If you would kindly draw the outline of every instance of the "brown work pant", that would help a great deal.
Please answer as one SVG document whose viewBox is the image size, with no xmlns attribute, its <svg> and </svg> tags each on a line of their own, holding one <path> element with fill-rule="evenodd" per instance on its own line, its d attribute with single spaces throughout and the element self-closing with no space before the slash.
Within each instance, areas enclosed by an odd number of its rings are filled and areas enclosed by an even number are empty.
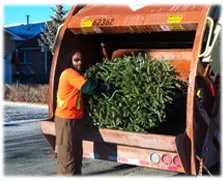
<svg viewBox="0 0 223 181">
<path fill-rule="evenodd" d="M 84 124 L 83 119 L 73 120 L 55 117 L 56 139 L 56 144 L 58 148 L 57 151 L 57 174 L 60 175 L 81 175 L 82 159 L 83 151 L 82 142 L 83 130 L 83 126 Z"/>
</svg>

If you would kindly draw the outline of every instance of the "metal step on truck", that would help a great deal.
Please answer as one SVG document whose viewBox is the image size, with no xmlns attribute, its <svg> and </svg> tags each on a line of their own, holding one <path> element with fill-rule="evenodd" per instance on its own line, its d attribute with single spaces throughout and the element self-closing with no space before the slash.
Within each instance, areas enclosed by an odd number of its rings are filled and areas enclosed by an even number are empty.
<svg viewBox="0 0 223 181">
<path fill-rule="evenodd" d="M 174 125 L 168 126 L 154 133 L 138 133 L 125 131 L 106 129 L 101 129 L 90 126 L 86 126 L 84 134 L 83 147 L 83 156 L 88 158 L 109 160 L 129 164 L 154 168 L 193 175 L 201 175 L 204 170 L 211 175 L 209 168 L 220 163 L 221 145 L 220 112 L 220 96 L 221 90 L 220 86 L 221 70 L 220 57 L 221 37 L 220 39 L 221 26 L 219 23 L 221 7 L 217 5 L 157 5 L 134 6 L 128 5 L 83 4 L 81 5 L 73 5 L 63 25 L 59 28 L 58 33 L 56 38 L 50 76 L 48 105 L 49 109 L 49 119 L 40 121 L 40 126 L 43 134 L 47 140 L 54 153 L 58 152 L 55 142 L 55 133 L 54 114 L 56 106 L 56 96 L 60 74 L 68 66 L 68 62 L 64 58 L 69 51 L 73 49 L 77 49 L 83 52 L 87 52 L 84 56 L 85 64 L 84 66 L 85 70 L 105 58 L 109 59 L 122 56 L 127 55 L 131 52 L 143 52 L 151 57 L 160 59 L 162 56 L 169 60 L 179 73 L 178 78 L 187 83 L 188 86 L 184 104 L 176 104 L 172 111 L 174 116 L 172 121 Z"/>
</svg>

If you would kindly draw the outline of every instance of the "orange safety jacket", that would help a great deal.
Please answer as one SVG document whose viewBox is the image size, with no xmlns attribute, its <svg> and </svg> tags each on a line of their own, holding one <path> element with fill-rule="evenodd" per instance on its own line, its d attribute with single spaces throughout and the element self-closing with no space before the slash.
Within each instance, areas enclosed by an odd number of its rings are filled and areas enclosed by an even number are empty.
<svg viewBox="0 0 223 181">
<path fill-rule="evenodd" d="M 83 84 L 88 80 L 81 75 L 75 70 L 71 68 L 68 68 L 63 71 L 61 75 L 59 80 L 59 84 L 57 94 L 57 105 L 55 113 L 56 118 L 57 117 L 71 119 L 80 119 L 84 117 L 84 103 L 82 97 L 81 88 Z"/>
</svg>

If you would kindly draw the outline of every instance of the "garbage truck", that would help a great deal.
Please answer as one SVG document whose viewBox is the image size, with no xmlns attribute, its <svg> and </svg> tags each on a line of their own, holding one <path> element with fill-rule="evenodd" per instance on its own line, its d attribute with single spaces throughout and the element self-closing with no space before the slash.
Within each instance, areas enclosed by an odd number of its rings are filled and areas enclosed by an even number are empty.
<svg viewBox="0 0 223 181">
<path fill-rule="evenodd" d="M 84 134 L 83 147 L 83 157 L 108 160 L 133 165 L 148 167 L 182 173 L 189 175 L 202 175 L 204 170 L 211 175 L 209 169 L 220 162 L 221 147 L 220 110 L 220 95 L 221 91 L 220 84 L 221 74 L 220 53 L 221 37 L 220 39 L 221 26 L 219 22 L 221 7 L 217 5 L 199 5 L 195 4 L 173 5 L 135 5 L 78 4 L 72 6 L 65 21 L 58 29 L 58 33 L 56 37 L 51 68 L 48 99 L 49 119 L 40 121 L 40 126 L 43 134 L 47 140 L 54 156 L 57 151 L 57 146 L 55 143 L 55 129 L 54 116 L 56 105 L 56 97 L 59 78 L 62 71 L 68 67 L 68 62 L 65 57 L 70 50 L 75 49 L 85 52 L 83 56 L 85 61 L 84 68 L 85 70 L 99 62 L 102 62 L 104 58 L 110 59 L 128 55 L 132 52 L 143 52 L 153 58 L 161 59 L 161 57 L 165 57 L 176 69 L 179 74 L 177 78 L 187 83 L 187 92 L 184 96 L 185 100 L 185 104 L 176 104 L 172 111 L 174 115 L 181 107 L 181 115 L 173 118 L 176 126 L 167 127 L 156 133 L 139 133 L 108 129 L 102 129 L 90 126 L 86 126 Z"/>
</svg>

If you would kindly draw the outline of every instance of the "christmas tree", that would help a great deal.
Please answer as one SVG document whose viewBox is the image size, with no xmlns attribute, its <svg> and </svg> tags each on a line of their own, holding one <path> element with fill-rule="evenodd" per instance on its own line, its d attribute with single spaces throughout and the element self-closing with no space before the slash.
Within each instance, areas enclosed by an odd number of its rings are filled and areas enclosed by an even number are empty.
<svg viewBox="0 0 223 181">
<path fill-rule="evenodd" d="M 112 93 L 104 93 L 91 96 L 89 100 L 90 109 L 89 112 L 89 117 L 97 127 L 136 132 L 143 132 L 145 133 L 155 129 L 163 122 L 167 121 L 167 113 L 171 106 L 175 97 L 180 94 L 184 93 L 186 90 L 186 84 L 185 84 L 176 78 L 177 73 L 174 67 L 165 59 L 160 60 L 151 58 L 147 56 L 142 56 L 140 55 L 136 56 L 128 56 L 111 60 L 107 60 L 101 63 L 98 63 L 87 70 L 85 76 L 89 79 L 101 79 L 116 86 L 116 91 Z"/>
</svg>

